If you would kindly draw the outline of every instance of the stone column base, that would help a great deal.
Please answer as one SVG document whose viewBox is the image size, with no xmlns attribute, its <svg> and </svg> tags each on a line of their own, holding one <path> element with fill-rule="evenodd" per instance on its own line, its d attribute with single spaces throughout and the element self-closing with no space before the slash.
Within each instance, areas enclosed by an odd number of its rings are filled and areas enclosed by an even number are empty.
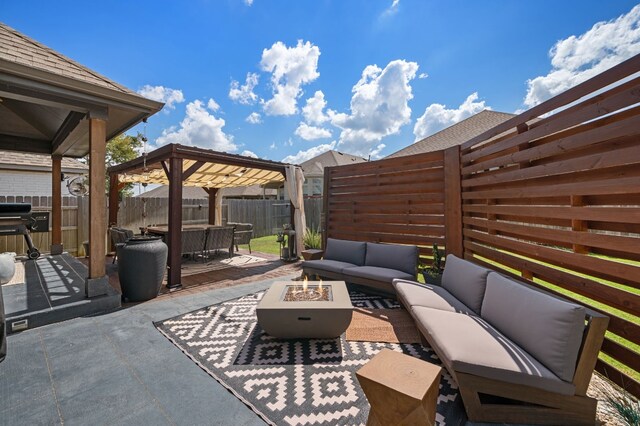
<svg viewBox="0 0 640 426">
<path fill-rule="evenodd" d="M 50 248 L 50 254 L 53 255 L 58 255 L 63 253 L 63 245 L 61 244 L 52 244 Z"/>
<path fill-rule="evenodd" d="M 109 281 L 107 275 L 97 278 L 87 278 L 85 281 L 85 293 L 87 298 L 91 298 L 99 296 L 108 294 Z"/>
</svg>

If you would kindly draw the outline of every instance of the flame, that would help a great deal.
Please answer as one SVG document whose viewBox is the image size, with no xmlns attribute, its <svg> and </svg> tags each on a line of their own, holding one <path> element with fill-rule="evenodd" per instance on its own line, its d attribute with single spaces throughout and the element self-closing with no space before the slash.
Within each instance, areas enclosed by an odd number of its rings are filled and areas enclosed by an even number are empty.
<svg viewBox="0 0 640 426">
<path fill-rule="evenodd" d="M 303 292 L 305 292 L 306 294 L 308 287 L 308 280 L 306 276 L 305 275 L 303 282 Z"/>
</svg>

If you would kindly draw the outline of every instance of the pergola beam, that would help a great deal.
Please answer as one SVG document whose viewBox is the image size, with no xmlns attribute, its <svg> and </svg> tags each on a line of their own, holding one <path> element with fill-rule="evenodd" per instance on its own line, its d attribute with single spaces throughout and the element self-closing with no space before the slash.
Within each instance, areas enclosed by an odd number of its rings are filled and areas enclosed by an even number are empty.
<svg viewBox="0 0 640 426">
<path fill-rule="evenodd" d="M 168 262 L 168 280 L 167 287 L 172 290 L 181 288 L 181 258 L 182 210 L 182 186 L 183 162 L 181 158 L 173 157 L 170 159 L 169 200 L 168 235 L 167 242 L 169 247 Z"/>
<path fill-rule="evenodd" d="M 105 210 L 106 206 L 105 187 L 106 126 L 106 121 L 99 118 L 89 118 L 90 153 L 89 174 L 90 187 L 89 196 L 89 215 L 90 219 L 89 228 L 89 273 L 86 284 L 86 297 L 93 297 L 107 294 L 109 283 L 105 271 L 106 241 Z"/>
<path fill-rule="evenodd" d="M 52 237 L 50 252 L 54 255 L 63 253 L 62 228 L 62 196 L 61 189 L 62 177 L 61 164 L 62 156 L 58 155 L 52 155 L 52 211 L 51 209 Z"/>
<path fill-rule="evenodd" d="M 52 152 L 56 155 L 63 155 L 72 146 L 72 142 L 67 139 L 71 132 L 75 129 L 86 114 L 81 112 L 71 111 L 67 116 L 58 130 L 51 143 L 52 147 Z"/>
</svg>

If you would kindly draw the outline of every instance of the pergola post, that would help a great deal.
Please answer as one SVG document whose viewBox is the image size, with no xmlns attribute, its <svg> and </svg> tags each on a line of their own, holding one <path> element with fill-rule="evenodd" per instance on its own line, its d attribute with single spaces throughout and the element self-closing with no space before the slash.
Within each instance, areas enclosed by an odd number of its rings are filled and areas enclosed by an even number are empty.
<svg viewBox="0 0 640 426">
<path fill-rule="evenodd" d="M 208 218 L 208 222 L 211 226 L 216 224 L 216 199 L 218 188 L 204 188 L 208 195 L 208 205 L 209 209 Z"/>
<path fill-rule="evenodd" d="M 168 278 L 167 287 L 172 290 L 181 288 L 181 258 L 182 206 L 183 165 L 182 159 L 172 156 L 169 160 L 169 206 L 168 229 L 167 242 L 169 251 L 168 262 Z"/>
<path fill-rule="evenodd" d="M 89 118 L 90 163 L 89 168 L 90 189 L 89 194 L 89 269 L 86 284 L 86 296 L 90 298 L 107 294 L 109 284 L 105 272 L 106 239 L 105 216 L 106 201 L 105 192 L 105 166 L 106 142 L 106 121 L 101 118 Z"/>
<path fill-rule="evenodd" d="M 62 176 L 61 165 L 62 155 L 52 155 L 52 201 L 51 214 L 52 236 L 50 252 L 53 255 L 61 254 L 63 252 L 62 235 L 62 187 L 61 189 Z"/>
<path fill-rule="evenodd" d="M 112 173 L 108 176 L 110 177 L 109 192 L 108 224 L 109 227 L 117 225 L 117 218 L 119 207 L 119 193 L 120 185 L 118 181 L 118 173 Z M 115 251 L 115 247 L 112 240 L 109 242 L 111 251 Z"/>
</svg>

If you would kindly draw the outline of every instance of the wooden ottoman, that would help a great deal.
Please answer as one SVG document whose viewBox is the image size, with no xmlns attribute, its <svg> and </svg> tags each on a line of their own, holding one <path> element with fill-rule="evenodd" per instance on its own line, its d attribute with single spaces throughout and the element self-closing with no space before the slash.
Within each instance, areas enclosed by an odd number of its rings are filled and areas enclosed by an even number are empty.
<svg viewBox="0 0 640 426">
<path fill-rule="evenodd" d="M 440 383 L 441 367 L 419 359 L 388 349 L 383 349 L 358 371 L 356 375 L 371 407 L 367 422 L 367 426 L 388 425 L 435 425 L 435 415 Z"/>
</svg>

